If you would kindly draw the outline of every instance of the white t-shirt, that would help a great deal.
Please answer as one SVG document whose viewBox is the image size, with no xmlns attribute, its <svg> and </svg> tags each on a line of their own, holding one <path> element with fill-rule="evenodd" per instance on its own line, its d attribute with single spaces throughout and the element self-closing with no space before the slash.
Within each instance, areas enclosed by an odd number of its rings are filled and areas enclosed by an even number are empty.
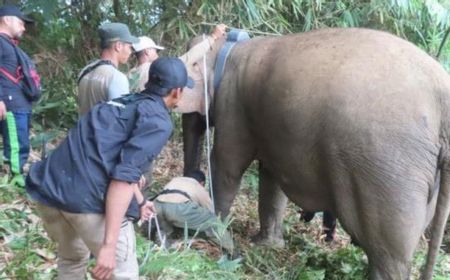
<svg viewBox="0 0 450 280">
<path fill-rule="evenodd" d="M 107 101 L 129 93 L 129 83 L 127 77 L 114 66 L 109 64 L 105 64 L 97 67 L 92 71 L 85 75 L 80 81 L 78 85 L 78 95 L 79 115 L 81 116 L 87 112 L 96 104 L 103 101 Z M 81 72 L 82 73 L 84 69 L 98 63 L 98 59 L 85 67 Z"/>
</svg>

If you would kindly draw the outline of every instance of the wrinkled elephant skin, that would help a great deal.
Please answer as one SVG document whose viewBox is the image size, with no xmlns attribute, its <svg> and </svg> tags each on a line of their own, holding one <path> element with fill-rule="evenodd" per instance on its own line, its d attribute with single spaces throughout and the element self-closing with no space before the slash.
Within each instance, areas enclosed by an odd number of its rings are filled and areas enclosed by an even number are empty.
<svg viewBox="0 0 450 280">
<path fill-rule="evenodd" d="M 285 203 L 283 192 L 296 204 L 310 211 L 328 210 L 336 216 L 345 230 L 359 243 L 369 258 L 370 279 L 405 279 L 409 277 L 411 260 L 422 233 L 434 215 L 430 251 L 424 278 L 431 279 L 433 267 L 449 210 L 450 78 L 443 68 L 425 53 L 413 45 L 387 33 L 363 29 L 326 29 L 306 33 L 277 37 L 256 38 L 236 45 L 231 51 L 219 89 L 215 94 L 214 109 L 216 127 L 213 151 L 213 177 L 216 211 L 226 216 L 237 193 L 242 175 L 251 162 L 256 159 L 260 161 L 260 205 L 261 233 L 263 237 L 276 239 Z M 440 188 L 434 188 L 437 171 L 440 170 Z"/>
</svg>

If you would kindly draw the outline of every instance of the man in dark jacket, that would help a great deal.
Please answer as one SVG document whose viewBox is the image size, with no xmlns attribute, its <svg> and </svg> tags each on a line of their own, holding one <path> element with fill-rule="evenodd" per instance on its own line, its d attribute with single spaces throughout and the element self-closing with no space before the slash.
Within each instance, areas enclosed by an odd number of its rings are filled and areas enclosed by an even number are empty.
<svg viewBox="0 0 450 280">
<path fill-rule="evenodd" d="M 4 160 L 9 163 L 12 174 L 16 176 L 17 183 L 22 186 L 24 185 L 23 179 L 21 175 L 23 166 L 27 162 L 29 151 L 29 130 L 32 106 L 32 100 L 25 93 L 23 89 L 23 80 L 18 66 L 20 65 L 16 52 L 14 44 L 18 42 L 25 30 L 25 23 L 29 23 L 33 21 L 24 16 L 22 12 L 15 6 L 5 5 L 0 8 L 0 127 L 3 139 L 4 153 Z"/>
<path fill-rule="evenodd" d="M 181 97 L 183 88 L 192 85 L 183 63 L 177 58 L 164 57 L 155 61 L 149 71 L 149 82 L 145 90 L 139 94 L 121 97 L 95 106 L 79 120 L 76 127 L 71 129 L 66 139 L 44 160 L 33 165 L 30 170 L 26 189 L 36 205 L 48 233 L 58 244 L 58 267 L 59 279 L 84 279 L 90 250 L 97 259 L 97 263 L 92 272 L 95 279 L 109 279 L 110 275 L 117 279 L 138 279 L 138 268 L 135 250 L 134 228 L 129 220 L 140 217 L 148 218 L 154 210 L 153 204 L 144 199 L 138 186 L 141 177 L 148 169 L 151 162 L 159 153 L 167 141 L 172 131 L 172 124 L 168 109 L 173 108 Z"/>
</svg>

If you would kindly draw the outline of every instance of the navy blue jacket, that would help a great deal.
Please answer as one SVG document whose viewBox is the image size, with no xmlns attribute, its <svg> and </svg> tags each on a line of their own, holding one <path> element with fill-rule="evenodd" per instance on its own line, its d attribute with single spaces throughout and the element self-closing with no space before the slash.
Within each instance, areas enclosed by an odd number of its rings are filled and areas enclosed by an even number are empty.
<svg viewBox="0 0 450 280">
<path fill-rule="evenodd" d="M 26 189 L 31 198 L 43 204 L 73 213 L 104 213 L 106 195 L 111 179 L 133 183 L 137 183 L 142 175 L 148 171 L 151 162 L 158 155 L 170 136 L 173 127 L 169 113 L 161 97 L 154 95 L 147 95 L 139 94 L 144 98 L 124 106 L 113 105 L 109 102 L 96 105 L 78 121 L 77 126 L 71 129 L 65 140 L 45 159 L 32 165 L 28 176 Z M 136 198 L 133 199 L 127 212 L 128 217 L 139 218 L 139 213 Z"/>
<path fill-rule="evenodd" d="M 16 84 L 2 74 L 0 72 L 0 101 L 4 102 L 8 111 L 18 112 L 16 111 L 25 112 L 31 112 L 32 106 L 31 101 L 27 98 L 23 92 L 20 84 Z M 0 67 L 4 68 L 10 73 L 14 73 L 15 75 L 18 66 L 18 62 L 16 53 L 13 46 L 2 38 L 0 38 Z M 5 33 L 1 35 L 9 38 Z"/>
</svg>

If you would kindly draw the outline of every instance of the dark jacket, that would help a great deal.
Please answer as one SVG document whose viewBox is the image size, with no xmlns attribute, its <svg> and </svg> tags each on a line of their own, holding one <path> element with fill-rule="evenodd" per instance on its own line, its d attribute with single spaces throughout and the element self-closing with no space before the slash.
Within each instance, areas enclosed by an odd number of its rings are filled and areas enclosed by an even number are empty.
<svg viewBox="0 0 450 280">
<path fill-rule="evenodd" d="M 148 171 L 151 162 L 159 153 L 167 141 L 172 131 L 172 122 L 168 111 L 161 97 L 152 95 L 147 96 L 138 94 L 144 98 L 121 107 L 119 103 L 110 102 L 98 104 L 88 113 L 81 118 L 75 128 L 71 129 L 65 140 L 44 160 L 36 163 L 31 167 L 27 180 L 26 190 L 32 198 L 43 204 L 73 213 L 104 213 L 106 195 L 111 179 L 133 183 L 137 183 L 142 175 Z M 127 216 L 135 218 L 140 217 L 135 197 L 127 212 Z"/>
<path fill-rule="evenodd" d="M 0 101 L 4 102 L 8 111 L 18 112 L 16 111 L 25 112 L 31 112 L 32 106 L 31 101 L 27 98 L 23 92 L 21 85 L 13 82 L 2 74 L 0 72 Z M 18 60 L 13 46 L 4 39 L 0 37 L 0 67 L 4 68 L 10 73 L 14 73 L 15 75 L 18 65 Z M 9 38 L 6 34 L 2 34 L 3 37 Z"/>
</svg>

